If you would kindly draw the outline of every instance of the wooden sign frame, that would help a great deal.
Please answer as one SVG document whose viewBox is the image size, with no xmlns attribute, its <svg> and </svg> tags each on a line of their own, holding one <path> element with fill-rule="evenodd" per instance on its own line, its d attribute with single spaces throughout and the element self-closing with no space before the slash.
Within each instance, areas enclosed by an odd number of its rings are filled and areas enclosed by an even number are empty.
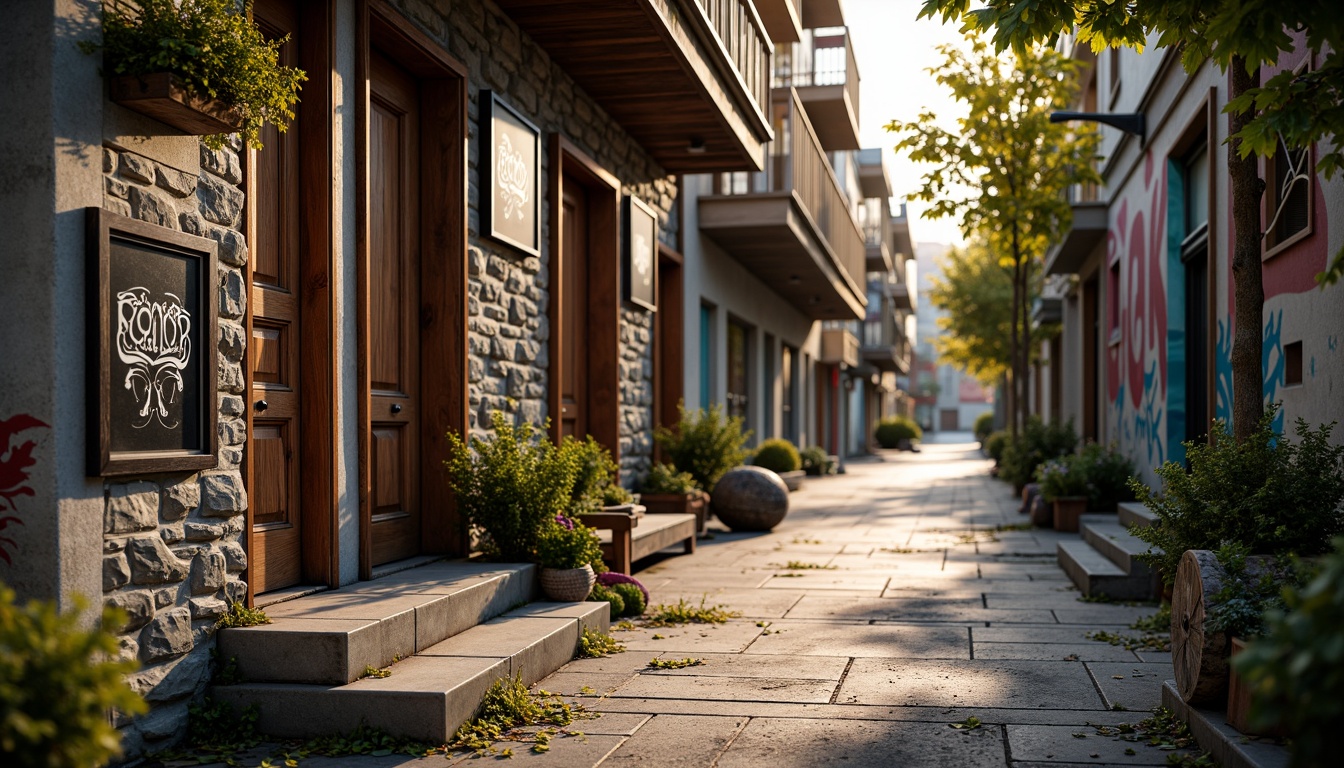
<svg viewBox="0 0 1344 768">
<path fill-rule="evenodd" d="M 539 128 L 490 89 L 480 91 L 479 115 L 480 151 L 478 166 L 481 181 L 479 189 L 482 231 L 489 237 L 505 243 L 531 256 L 541 256 L 541 217 L 540 212 L 542 145 L 542 134 Z M 525 136 L 531 146 L 513 147 L 514 143 Z M 533 167 L 529 171 L 525 166 L 529 161 Z"/>
<path fill-rule="evenodd" d="M 658 256 L 659 250 L 657 213 L 648 205 L 634 195 L 625 195 L 622 214 L 623 226 L 622 250 L 623 254 L 624 291 L 626 300 L 651 312 L 657 312 L 658 280 Z"/>
<path fill-rule="evenodd" d="M 217 244 L 212 240 L 193 236 L 95 208 L 86 208 L 87 290 L 87 473 L 91 476 L 114 476 L 210 469 L 218 465 Z"/>
</svg>

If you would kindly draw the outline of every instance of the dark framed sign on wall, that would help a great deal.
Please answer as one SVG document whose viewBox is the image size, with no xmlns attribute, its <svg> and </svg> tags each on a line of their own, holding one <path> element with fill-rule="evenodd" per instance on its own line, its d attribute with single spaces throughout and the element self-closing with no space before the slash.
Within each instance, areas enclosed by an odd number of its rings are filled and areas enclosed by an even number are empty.
<svg viewBox="0 0 1344 768">
<path fill-rule="evenodd" d="M 658 223 L 656 214 L 651 207 L 633 195 L 625 195 L 623 209 L 625 294 L 628 301 L 652 311 L 657 310 L 657 256 L 658 244 L 657 233 Z"/>
<path fill-rule="evenodd" d="M 103 476 L 209 469 L 218 464 L 216 302 L 217 247 L 215 242 L 114 214 L 96 207 L 86 209 L 88 356 L 88 475 Z"/>
<path fill-rule="evenodd" d="M 539 206 L 541 161 L 541 131 L 491 90 L 481 90 L 480 95 L 480 134 L 482 142 L 478 166 L 481 174 L 480 201 L 484 233 L 492 238 L 506 243 L 533 256 L 539 256 L 541 247 Z"/>
</svg>

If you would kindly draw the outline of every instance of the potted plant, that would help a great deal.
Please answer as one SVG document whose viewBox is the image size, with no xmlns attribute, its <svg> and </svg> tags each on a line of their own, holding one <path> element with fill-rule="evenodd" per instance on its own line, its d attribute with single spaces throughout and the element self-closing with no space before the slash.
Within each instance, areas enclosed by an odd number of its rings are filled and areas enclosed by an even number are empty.
<svg viewBox="0 0 1344 768">
<path fill-rule="evenodd" d="M 915 450 L 914 442 L 922 438 L 922 430 L 914 420 L 901 416 L 894 416 L 879 420 L 875 430 L 875 438 L 880 446 L 885 449 Z"/>
<path fill-rule="evenodd" d="M 764 440 L 758 447 L 751 464 L 773 471 L 778 474 L 790 491 L 800 490 L 802 480 L 806 473 L 801 469 L 802 463 L 801 457 L 797 449 L 790 441 L 778 438 Z"/>
<path fill-rule="evenodd" d="M 655 439 L 677 470 L 689 473 L 701 491 L 711 492 L 718 479 L 729 470 L 741 465 L 748 455 L 745 445 L 752 433 L 742 430 L 742 419 L 738 417 L 725 417 L 717 404 L 705 409 L 690 412 L 680 406 L 680 419 L 675 428 L 657 427 Z"/>
<path fill-rule="evenodd" d="M 571 514 L 576 515 L 600 506 L 604 511 L 639 515 L 643 511 L 638 504 L 639 500 L 625 488 L 614 481 L 619 468 L 607 449 L 590 436 L 581 441 L 571 436 L 566 436 L 561 443 L 561 451 L 577 464 L 578 472 L 571 494 L 572 503 Z"/>
<path fill-rule="evenodd" d="M 825 449 L 820 446 L 813 446 L 800 451 L 801 467 L 806 476 L 822 476 L 836 474 L 838 462 L 826 453 Z"/>
<path fill-rule="evenodd" d="M 1079 459 L 1084 466 L 1087 479 L 1088 510 L 1096 512 L 1116 512 L 1119 502 L 1133 501 L 1134 495 L 1129 482 L 1135 478 L 1135 465 L 1129 458 L 1118 451 L 1115 445 L 1104 446 L 1089 441 L 1079 453 Z"/>
<path fill-rule="evenodd" d="M 567 514 L 574 502 L 572 494 L 580 467 L 573 456 L 552 443 L 530 423 L 511 424 L 503 413 L 497 411 L 491 414 L 493 435 L 489 439 L 471 438 L 468 445 L 452 432 L 447 435 L 450 458 L 446 462 L 447 474 L 461 512 L 476 534 L 479 548 L 489 557 L 505 562 L 535 562 L 539 537 L 544 528 L 555 523 L 556 516 Z"/>
<path fill-rule="evenodd" d="M 601 568 L 600 540 L 594 530 L 563 514 L 558 514 L 538 533 L 536 551 L 538 563 L 541 567 L 540 582 L 544 594 L 553 601 L 578 602 L 585 600 L 591 591 L 596 579 L 594 564 Z"/>
<path fill-rule="evenodd" d="M 1037 469 L 1036 476 L 1042 495 L 1047 502 L 1053 504 L 1055 530 L 1066 532 L 1078 532 L 1081 515 L 1087 511 L 1088 502 L 1087 489 L 1087 476 L 1079 457 L 1071 456 L 1046 462 Z"/>
<path fill-rule="evenodd" d="M 102 42 L 81 44 L 87 54 L 101 50 L 113 101 L 191 134 L 206 136 L 205 144 L 215 150 L 223 147 L 226 134 L 240 132 L 247 145 L 260 149 L 260 128 L 269 121 L 282 131 L 294 117 L 293 109 L 305 72 L 279 64 L 279 50 L 288 38 L 267 41 L 248 13 L 239 13 L 237 0 L 103 0 Z"/>
<path fill-rule="evenodd" d="M 694 480 L 688 472 L 678 472 L 671 464 L 659 463 L 654 465 L 641 486 L 640 502 L 649 514 L 696 514 L 697 532 L 704 532 L 707 502 L 705 493 L 698 489 Z"/>
<path fill-rule="evenodd" d="M 1010 437 L 1002 449 L 998 477 L 1014 484 L 1014 495 L 1020 495 L 1026 484 L 1032 481 L 1039 466 L 1046 461 L 1072 454 L 1077 446 L 1078 439 L 1071 420 L 1063 423 L 1048 423 L 1034 416 L 1029 419 L 1023 430 L 1015 437 Z"/>
</svg>

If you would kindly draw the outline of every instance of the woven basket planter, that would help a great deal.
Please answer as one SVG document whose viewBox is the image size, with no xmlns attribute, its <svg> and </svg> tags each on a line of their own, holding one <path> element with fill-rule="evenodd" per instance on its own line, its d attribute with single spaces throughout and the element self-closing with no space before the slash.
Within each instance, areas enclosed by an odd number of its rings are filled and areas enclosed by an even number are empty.
<svg viewBox="0 0 1344 768">
<path fill-rule="evenodd" d="M 581 568 L 565 569 L 541 568 L 540 581 L 542 590 L 549 600 L 560 602 L 580 602 L 585 600 L 591 591 L 596 579 L 596 575 L 589 564 Z"/>
</svg>

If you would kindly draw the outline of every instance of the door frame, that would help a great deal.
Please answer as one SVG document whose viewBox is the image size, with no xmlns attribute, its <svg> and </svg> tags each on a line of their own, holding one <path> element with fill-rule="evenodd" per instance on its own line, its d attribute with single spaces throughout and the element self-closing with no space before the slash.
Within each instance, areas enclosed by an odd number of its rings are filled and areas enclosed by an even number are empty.
<svg viewBox="0 0 1344 768">
<path fill-rule="evenodd" d="M 356 217 L 356 294 L 358 423 L 359 569 L 361 580 L 372 579 L 372 471 L 370 431 L 369 312 L 369 144 L 370 50 L 374 47 L 417 79 L 421 91 L 419 152 L 422 165 L 440 172 L 420 174 L 420 358 L 448 362 L 441 367 L 420 366 L 420 463 L 421 553 L 465 555 L 469 544 L 441 466 L 448 457 L 447 433 L 464 435 L 468 432 L 467 229 L 468 69 L 385 0 L 359 0 L 356 12 L 356 76 L 359 92 L 355 105 Z"/>
<path fill-rule="evenodd" d="M 658 310 L 654 316 L 654 417 L 656 426 L 672 427 L 678 423 L 680 416 L 679 407 L 684 401 L 684 355 L 685 345 L 684 294 L 684 257 L 676 251 L 660 243 L 658 254 Z M 661 447 L 655 444 L 655 458 L 662 459 Z"/>
<path fill-rule="evenodd" d="M 564 136 L 552 132 L 549 144 L 549 170 L 550 250 L 549 355 L 550 365 L 547 407 L 550 418 L 550 436 L 557 444 L 561 438 L 561 385 L 564 361 L 561 319 L 566 300 L 561 287 L 563 270 L 563 200 L 565 177 L 573 178 L 587 193 L 589 246 L 587 278 L 588 306 L 586 316 L 587 401 L 584 405 L 589 434 L 612 453 L 612 458 L 619 463 L 620 388 L 619 383 L 620 276 L 620 182 Z M 604 408 L 592 408 L 593 403 L 610 404 Z"/>
<path fill-rule="evenodd" d="M 333 133 L 331 121 L 332 77 L 319 75 L 333 71 L 335 44 L 334 8 L 330 3 L 297 3 L 302 45 L 298 65 L 314 75 L 306 84 L 296 110 L 299 139 L 299 192 L 303 214 L 300 218 L 300 331 L 300 445 L 304 463 L 299 474 L 300 496 L 304 502 L 300 511 L 301 583 L 331 587 L 339 586 L 339 522 L 338 455 L 334 447 L 339 444 L 338 358 L 335 352 L 337 301 L 331 277 L 338 272 L 333 245 Z M 253 306 L 249 299 L 243 321 L 247 345 L 243 363 L 246 439 L 242 468 L 244 488 L 254 486 L 253 450 L 252 361 Z M 256 242 L 256 159 L 254 150 L 246 150 L 242 157 L 245 183 L 244 232 L 248 243 Z M 250 561 L 242 576 L 247 585 L 246 605 L 256 605 L 250 560 L 255 512 L 249 503 L 245 513 L 245 543 Z M 245 293 L 250 297 L 253 286 L 252 263 L 244 269 Z"/>
</svg>

